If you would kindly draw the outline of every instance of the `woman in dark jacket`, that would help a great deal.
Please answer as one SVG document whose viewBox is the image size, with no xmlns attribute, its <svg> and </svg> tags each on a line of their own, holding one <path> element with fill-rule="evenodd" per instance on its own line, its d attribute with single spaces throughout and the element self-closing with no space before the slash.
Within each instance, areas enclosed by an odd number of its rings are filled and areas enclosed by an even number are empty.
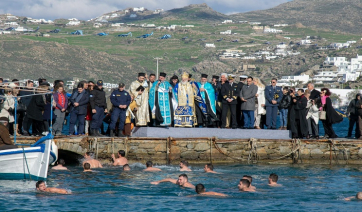
<svg viewBox="0 0 362 212">
<path fill-rule="evenodd" d="M 40 85 L 37 89 L 36 95 L 32 96 L 32 97 L 27 108 L 27 112 L 26 116 L 28 117 L 29 123 L 32 123 L 33 129 L 33 130 L 32 134 L 36 136 L 42 136 L 42 132 L 44 131 L 43 120 L 44 107 L 46 103 L 45 96 L 46 95 L 39 95 L 42 93 L 46 93 L 49 87 L 50 86 L 44 85 Z"/>
<path fill-rule="evenodd" d="M 333 107 L 331 99 L 328 97 L 332 94 L 331 93 L 328 88 L 322 88 L 321 91 L 320 95 L 321 97 L 318 102 L 319 110 L 322 111 L 326 111 L 326 120 L 321 120 L 322 122 L 325 133 L 325 137 L 332 138 L 336 138 L 338 137 L 335 133 L 333 129 L 332 124 L 338 123 L 343 121 L 343 117 L 336 112 Z"/>
<path fill-rule="evenodd" d="M 69 135 L 73 135 L 75 131 L 74 127 L 77 120 L 78 120 L 78 131 L 77 131 L 79 135 L 84 134 L 85 126 L 85 117 L 87 113 L 87 106 L 90 98 L 89 93 L 86 89 L 83 88 L 84 84 L 80 83 L 77 87 L 77 90 L 75 90 L 69 99 L 70 105 L 70 118 Z"/>
</svg>

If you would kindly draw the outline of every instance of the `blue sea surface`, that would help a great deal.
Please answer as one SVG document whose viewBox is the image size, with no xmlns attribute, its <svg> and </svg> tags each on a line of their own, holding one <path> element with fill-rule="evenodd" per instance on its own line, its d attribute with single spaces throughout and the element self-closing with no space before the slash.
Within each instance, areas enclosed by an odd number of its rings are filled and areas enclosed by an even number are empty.
<svg viewBox="0 0 362 212">
<path fill-rule="evenodd" d="M 225 193 L 229 197 L 214 197 L 196 196 L 194 189 L 186 189 L 170 183 L 162 183 L 154 186 L 150 182 L 168 177 L 176 179 L 180 173 L 178 166 L 155 166 L 162 169 L 162 172 L 143 173 L 144 164 L 131 164 L 131 172 L 124 172 L 118 167 L 108 167 L 91 172 L 84 173 L 80 166 L 69 166 L 70 171 L 49 171 L 47 182 L 48 187 L 57 187 L 71 190 L 73 194 L 67 195 L 38 193 L 35 189 L 35 181 L 0 181 L 0 211 L 7 211 L 360 211 L 362 202 L 355 200 L 345 202 L 344 197 L 354 196 L 357 192 L 362 191 L 362 168 L 350 165 L 321 166 L 315 165 L 216 165 L 215 169 L 219 174 L 204 173 L 201 165 L 191 165 L 193 171 L 187 173 L 190 182 L 194 184 L 203 183 L 208 191 Z M 245 174 L 253 176 L 253 183 L 257 191 L 253 193 L 240 192 L 237 187 L 239 181 Z M 267 180 L 270 173 L 278 173 L 281 187 L 271 187 L 267 185 Z"/>
</svg>

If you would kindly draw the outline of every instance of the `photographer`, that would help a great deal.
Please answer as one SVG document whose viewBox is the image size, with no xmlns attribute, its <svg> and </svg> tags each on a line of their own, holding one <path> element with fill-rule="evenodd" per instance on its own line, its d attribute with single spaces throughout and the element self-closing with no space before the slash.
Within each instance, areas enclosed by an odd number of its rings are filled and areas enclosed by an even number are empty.
<svg viewBox="0 0 362 212">
<path fill-rule="evenodd" d="M 308 109 L 307 116 L 308 130 L 310 138 L 314 138 L 319 139 L 319 125 L 318 127 L 319 119 L 319 110 L 316 104 L 316 100 L 314 99 L 310 99 L 311 93 L 309 90 L 306 90 L 305 94 L 304 94 L 308 101 L 307 104 L 307 111 Z M 358 116 L 357 119 L 358 121 Z"/>
<path fill-rule="evenodd" d="M 280 122 L 280 126 L 279 130 L 287 130 L 288 111 L 288 109 L 290 106 L 292 101 L 291 97 L 289 93 L 288 87 L 284 87 L 283 90 L 283 96 L 281 102 L 280 100 L 279 109 Z"/>
</svg>

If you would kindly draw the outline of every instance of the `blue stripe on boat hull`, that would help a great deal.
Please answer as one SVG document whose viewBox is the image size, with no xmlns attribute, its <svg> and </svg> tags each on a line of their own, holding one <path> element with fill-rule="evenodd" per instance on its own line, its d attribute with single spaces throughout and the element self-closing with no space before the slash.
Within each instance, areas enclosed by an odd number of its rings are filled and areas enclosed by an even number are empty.
<svg viewBox="0 0 362 212">
<path fill-rule="evenodd" d="M 0 179 L 3 180 L 17 180 L 26 179 L 30 179 L 31 176 L 31 180 L 39 181 L 40 180 L 46 180 L 46 178 L 39 177 L 34 175 L 29 176 L 29 174 L 25 174 L 25 175 L 22 173 L 0 173 Z"/>
</svg>

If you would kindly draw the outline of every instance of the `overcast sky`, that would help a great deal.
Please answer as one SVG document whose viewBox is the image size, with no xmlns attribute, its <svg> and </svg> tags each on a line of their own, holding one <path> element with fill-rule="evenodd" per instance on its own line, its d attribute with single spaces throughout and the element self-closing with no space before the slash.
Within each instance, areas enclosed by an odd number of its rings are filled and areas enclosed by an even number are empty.
<svg viewBox="0 0 362 212">
<path fill-rule="evenodd" d="M 291 0 L 134 0 L 130 1 L 114 0 L 0 0 L 0 14 L 6 13 L 10 13 L 14 15 L 49 19 L 53 20 L 59 18 L 70 18 L 74 17 L 83 20 L 87 20 L 101 15 L 108 12 L 133 7 L 144 7 L 150 10 L 161 8 L 166 10 L 183 7 L 192 4 L 206 3 L 215 10 L 222 13 L 227 14 L 267 9 Z"/>
</svg>

